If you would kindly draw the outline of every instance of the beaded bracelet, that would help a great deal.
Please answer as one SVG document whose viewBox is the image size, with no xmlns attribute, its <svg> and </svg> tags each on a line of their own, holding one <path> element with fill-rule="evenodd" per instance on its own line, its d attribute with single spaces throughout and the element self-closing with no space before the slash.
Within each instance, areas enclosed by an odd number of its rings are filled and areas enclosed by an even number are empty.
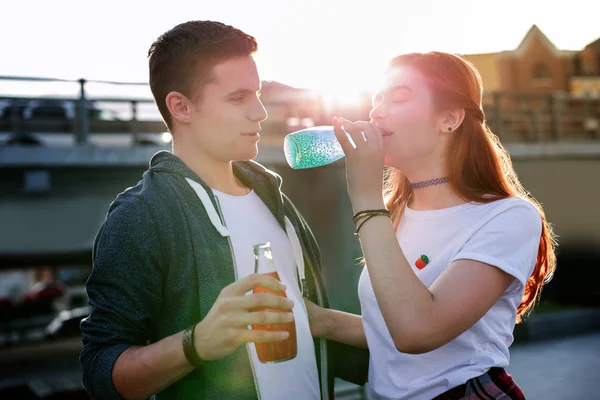
<svg viewBox="0 0 600 400">
<path fill-rule="evenodd" d="M 362 218 L 366 216 L 372 216 L 379 215 L 390 216 L 390 212 L 386 209 L 374 209 L 372 210 L 365 210 L 357 212 L 353 217 L 353 222 L 355 223 Z"/>
</svg>

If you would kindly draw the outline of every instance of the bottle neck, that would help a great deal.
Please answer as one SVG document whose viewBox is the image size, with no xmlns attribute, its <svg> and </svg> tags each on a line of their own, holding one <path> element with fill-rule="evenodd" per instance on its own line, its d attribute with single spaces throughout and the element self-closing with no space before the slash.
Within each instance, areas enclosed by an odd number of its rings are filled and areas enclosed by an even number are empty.
<svg viewBox="0 0 600 400">
<path fill-rule="evenodd" d="M 255 268 L 255 273 L 272 273 L 276 271 L 273 261 L 270 243 L 264 243 L 262 244 L 258 244 L 254 246 Z"/>
</svg>

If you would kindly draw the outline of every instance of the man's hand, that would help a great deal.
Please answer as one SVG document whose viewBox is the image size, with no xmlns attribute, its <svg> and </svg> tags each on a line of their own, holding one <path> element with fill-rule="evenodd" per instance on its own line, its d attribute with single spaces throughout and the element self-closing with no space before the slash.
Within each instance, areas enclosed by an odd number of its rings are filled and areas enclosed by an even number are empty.
<svg viewBox="0 0 600 400">
<path fill-rule="evenodd" d="M 261 274 L 252 274 L 224 288 L 206 316 L 196 327 L 194 333 L 194 343 L 199 357 L 204 360 L 212 360 L 224 358 L 229 355 L 242 344 L 249 342 L 271 342 L 284 340 L 288 337 L 288 333 L 283 331 L 250 330 L 247 325 L 282 324 L 293 321 L 293 315 L 291 311 L 293 307 L 293 300 L 265 292 L 247 295 L 245 294 L 257 287 L 268 289 L 277 292 L 285 291 L 285 286 L 275 279 Z M 262 308 L 282 310 L 280 311 L 253 311 Z"/>
</svg>

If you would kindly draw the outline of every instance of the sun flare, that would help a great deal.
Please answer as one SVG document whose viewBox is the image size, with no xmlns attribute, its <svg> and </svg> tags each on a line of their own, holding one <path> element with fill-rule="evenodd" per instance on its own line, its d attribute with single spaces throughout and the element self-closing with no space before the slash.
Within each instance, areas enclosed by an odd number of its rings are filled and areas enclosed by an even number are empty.
<svg viewBox="0 0 600 400">
<path fill-rule="evenodd" d="M 322 96 L 324 107 L 329 110 L 336 108 L 342 108 L 359 107 L 363 105 L 367 96 L 364 92 L 359 89 L 343 86 L 336 87 L 329 87 L 318 90 Z"/>
</svg>

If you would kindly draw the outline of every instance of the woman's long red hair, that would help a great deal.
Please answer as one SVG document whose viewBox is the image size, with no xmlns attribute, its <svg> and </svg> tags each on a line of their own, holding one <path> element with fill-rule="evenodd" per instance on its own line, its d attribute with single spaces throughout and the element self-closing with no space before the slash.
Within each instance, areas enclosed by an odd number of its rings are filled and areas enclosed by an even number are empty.
<svg viewBox="0 0 600 400">
<path fill-rule="evenodd" d="M 455 131 L 448 149 L 447 168 L 449 181 L 456 193 L 466 201 L 485 203 L 500 199 L 519 196 L 531 202 L 538 210 L 542 219 L 542 232 L 534 271 L 527 281 L 523 298 L 517 310 L 517 322 L 521 322 L 533 308 L 539 298 L 543 285 L 550 280 L 556 267 L 555 246 L 554 236 L 540 204 L 524 189 L 514 170 L 508 153 L 486 124 L 482 108 L 482 84 L 480 75 L 474 66 L 458 56 L 440 52 L 406 54 L 395 58 L 390 62 L 390 67 L 400 66 L 414 68 L 424 76 L 431 90 L 438 109 L 465 109 L 465 117 L 459 129 Z M 386 178 L 385 192 L 386 204 L 397 229 L 405 207 L 413 195 L 408 179 L 399 170 L 389 169 Z"/>
</svg>

